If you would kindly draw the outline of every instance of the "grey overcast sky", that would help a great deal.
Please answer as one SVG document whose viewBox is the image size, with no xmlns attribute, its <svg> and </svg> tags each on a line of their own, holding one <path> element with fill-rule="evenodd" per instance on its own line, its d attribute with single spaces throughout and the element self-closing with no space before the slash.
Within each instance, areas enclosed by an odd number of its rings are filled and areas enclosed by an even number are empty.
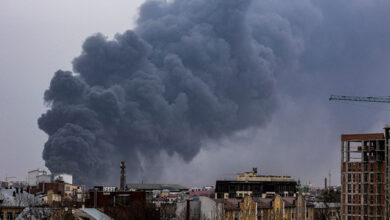
<svg viewBox="0 0 390 220">
<path fill-rule="evenodd" d="M 170 156 L 161 152 L 159 164 L 165 168 L 157 181 L 182 183 L 188 185 L 211 185 L 218 178 L 227 178 L 238 172 L 258 167 L 260 172 L 278 175 L 287 174 L 306 183 L 310 182 L 322 186 L 324 177 L 331 171 L 333 175 L 332 183 L 339 184 L 340 133 L 381 132 L 384 125 L 390 122 L 390 105 L 361 103 L 330 103 L 327 98 L 331 94 L 382 96 L 390 95 L 388 87 L 390 83 L 390 12 L 390 2 L 385 0 L 374 1 L 358 0 L 353 2 L 346 0 L 334 1 L 304 0 L 298 1 L 265 0 L 252 2 L 249 12 L 251 25 L 255 26 L 253 35 L 270 37 L 267 46 L 276 53 L 285 54 L 292 63 L 290 69 L 275 77 L 275 85 L 279 104 L 268 123 L 259 128 L 249 128 L 218 140 L 205 140 L 199 153 L 188 163 L 177 155 Z M 71 60 L 81 54 L 81 45 L 88 36 L 100 32 L 109 37 L 135 27 L 138 9 L 143 1 L 107 0 L 84 1 L 68 0 L 51 1 L 47 0 L 1 0 L 0 5 L 0 180 L 7 175 L 23 180 L 27 177 L 27 170 L 44 167 L 41 153 L 48 136 L 37 127 L 37 118 L 46 111 L 42 94 L 47 89 L 55 71 L 59 69 L 72 70 Z M 132 178 L 140 181 L 143 177 Z"/>
<path fill-rule="evenodd" d="M 0 5 L 0 132 L 0 180 L 7 176 L 15 176 L 20 180 L 25 180 L 28 170 L 45 167 L 42 158 L 43 146 L 47 138 L 46 134 L 38 129 L 37 119 L 45 110 L 43 99 L 43 91 L 47 89 L 54 72 L 59 69 L 72 70 L 71 62 L 75 56 L 80 55 L 82 42 L 93 33 L 101 32 L 110 37 L 117 33 L 122 32 L 134 26 L 138 8 L 143 0 L 122 0 L 114 1 L 98 0 L 94 1 L 62 0 L 58 1 L 36 0 L 1 0 Z"/>
</svg>

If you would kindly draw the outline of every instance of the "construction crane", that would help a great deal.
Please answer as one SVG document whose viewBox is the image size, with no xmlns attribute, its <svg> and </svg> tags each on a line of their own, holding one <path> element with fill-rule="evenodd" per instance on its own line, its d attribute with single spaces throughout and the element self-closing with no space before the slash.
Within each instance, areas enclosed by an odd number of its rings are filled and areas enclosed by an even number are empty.
<svg viewBox="0 0 390 220">
<path fill-rule="evenodd" d="M 11 176 L 12 177 L 6 176 L 5 177 L 5 182 L 8 182 L 9 179 L 15 178 L 17 177 Z"/>
<path fill-rule="evenodd" d="M 371 102 L 386 103 L 390 103 L 390 96 L 378 97 L 369 97 L 351 96 L 350 96 L 332 95 L 331 95 L 329 99 L 329 101 L 348 101 L 365 102 Z"/>
</svg>

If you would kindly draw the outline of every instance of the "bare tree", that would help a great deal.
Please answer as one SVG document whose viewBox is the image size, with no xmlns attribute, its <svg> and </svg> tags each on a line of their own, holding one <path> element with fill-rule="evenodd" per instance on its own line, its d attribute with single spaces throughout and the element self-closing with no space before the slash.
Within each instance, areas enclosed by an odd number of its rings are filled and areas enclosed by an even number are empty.
<svg viewBox="0 0 390 220">
<path fill-rule="evenodd" d="M 328 220 L 333 219 L 340 220 L 341 218 L 341 204 L 340 202 L 341 194 L 340 190 L 324 190 L 319 198 L 319 201 L 320 207 L 317 208 L 317 214 L 314 219 L 323 220 Z M 332 214 L 335 213 L 335 215 Z"/>
</svg>

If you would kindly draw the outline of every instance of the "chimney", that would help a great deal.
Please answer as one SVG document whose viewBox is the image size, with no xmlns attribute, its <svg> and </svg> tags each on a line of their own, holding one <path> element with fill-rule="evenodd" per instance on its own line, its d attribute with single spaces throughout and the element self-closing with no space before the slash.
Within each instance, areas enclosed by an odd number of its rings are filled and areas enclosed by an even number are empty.
<svg viewBox="0 0 390 220">
<path fill-rule="evenodd" d="M 123 161 L 121 161 L 120 166 L 121 170 L 120 185 L 120 189 L 121 191 L 125 191 L 125 181 L 126 183 L 125 174 L 125 162 Z"/>
<path fill-rule="evenodd" d="M 187 201 L 186 206 L 186 220 L 190 220 L 190 200 L 187 199 L 186 203 Z"/>
<path fill-rule="evenodd" d="M 98 194 L 97 190 L 99 189 L 95 188 L 94 191 L 94 208 L 97 208 L 97 198 Z"/>
<path fill-rule="evenodd" d="M 327 185 L 327 178 L 325 176 L 324 183 L 324 188 L 327 189 L 328 188 Z"/>
</svg>

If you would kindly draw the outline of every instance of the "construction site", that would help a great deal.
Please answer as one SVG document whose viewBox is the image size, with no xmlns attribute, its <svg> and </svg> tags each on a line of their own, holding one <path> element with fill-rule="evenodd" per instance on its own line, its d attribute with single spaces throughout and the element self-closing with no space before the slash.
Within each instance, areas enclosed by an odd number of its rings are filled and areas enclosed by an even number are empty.
<svg viewBox="0 0 390 220">
<path fill-rule="evenodd" d="M 341 134 L 341 212 L 342 220 L 369 220 L 367 219 L 384 220 L 390 218 L 389 199 L 390 199 L 389 188 L 389 149 L 390 127 L 386 126 L 383 133 L 349 134 Z M 329 101 L 345 101 L 360 102 L 383 103 L 390 103 L 390 97 L 368 97 L 331 95 Z"/>
<path fill-rule="evenodd" d="M 384 133 L 356 134 L 347 134 L 341 135 L 341 172 L 342 194 L 341 202 L 342 204 L 341 211 L 343 220 L 355 220 L 359 219 L 363 220 L 370 219 L 382 220 L 389 219 L 389 212 L 388 208 L 389 202 L 389 196 L 388 192 L 389 182 L 388 176 L 389 164 L 388 153 L 389 155 L 389 143 L 388 145 L 390 127 L 384 127 Z"/>
</svg>

